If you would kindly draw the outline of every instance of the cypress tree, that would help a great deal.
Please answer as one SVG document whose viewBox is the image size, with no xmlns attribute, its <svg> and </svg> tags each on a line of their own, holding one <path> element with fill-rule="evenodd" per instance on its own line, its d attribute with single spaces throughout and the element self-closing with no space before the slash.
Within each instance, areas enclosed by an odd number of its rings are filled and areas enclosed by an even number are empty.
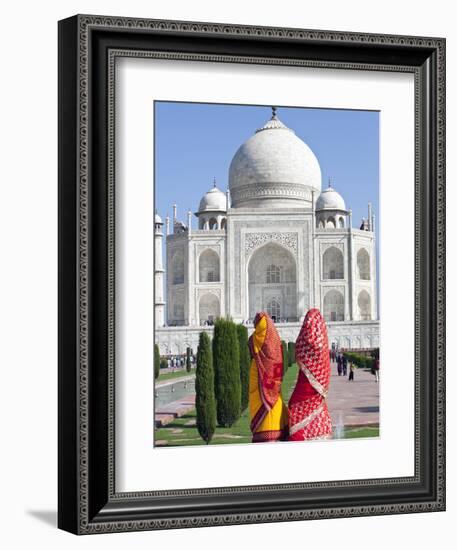
<svg viewBox="0 0 457 550">
<path fill-rule="evenodd" d="M 247 408 L 249 401 L 249 386 L 250 360 L 250 356 L 248 344 L 248 328 L 241 324 L 237 325 L 237 330 L 239 349 L 240 382 L 241 384 L 241 413 Z"/>
<path fill-rule="evenodd" d="M 160 372 L 160 353 L 159 349 L 158 344 L 154 344 L 154 379 L 158 379 Z"/>
<path fill-rule="evenodd" d="M 216 405 L 214 389 L 214 374 L 210 338 L 206 332 L 201 332 L 199 338 L 199 343 L 197 353 L 197 366 L 195 383 L 196 397 L 196 404 L 197 428 L 200 435 L 205 442 L 209 444 L 213 436 L 216 426 Z"/>
<path fill-rule="evenodd" d="M 288 350 L 289 366 L 290 366 L 296 362 L 295 355 L 295 343 L 293 342 L 289 342 L 288 345 Z"/>
<path fill-rule="evenodd" d="M 186 352 L 186 368 L 187 372 L 190 372 L 191 370 L 191 363 L 190 359 L 191 355 L 191 348 L 189 347 L 187 347 Z"/>
<path fill-rule="evenodd" d="M 287 343 L 283 340 L 281 340 L 282 351 L 283 361 L 283 375 L 287 371 L 289 364 L 288 352 Z"/>
<path fill-rule="evenodd" d="M 218 319 L 215 323 L 214 327 L 213 346 L 213 358 L 215 373 L 215 392 L 217 404 L 217 422 L 220 427 L 230 427 L 239 419 L 241 412 L 241 390 L 239 356 L 239 346 L 236 325 L 231 320 L 225 319 Z"/>
</svg>

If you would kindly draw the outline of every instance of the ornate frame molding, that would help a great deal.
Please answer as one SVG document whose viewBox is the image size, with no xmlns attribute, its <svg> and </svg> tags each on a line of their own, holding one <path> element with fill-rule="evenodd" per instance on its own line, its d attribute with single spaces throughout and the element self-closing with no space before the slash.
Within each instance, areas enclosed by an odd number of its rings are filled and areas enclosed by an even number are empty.
<svg viewBox="0 0 457 550">
<path fill-rule="evenodd" d="M 59 527 L 79 534 L 311 519 L 445 510 L 445 330 L 445 210 L 445 39 L 373 34 L 79 15 L 59 22 L 59 129 L 61 144 L 59 152 L 60 261 L 59 298 Z M 416 245 L 416 293 L 415 456 L 416 472 L 415 477 L 207 489 L 116 493 L 114 485 L 114 178 L 114 100 L 115 60 L 118 56 L 331 68 L 414 73 L 415 81 L 416 143 Z M 188 512 L 156 513 L 157 506 L 168 506 L 171 498 Z M 381 496 L 387 487 L 392 495 L 402 491 L 404 504 Z M 325 503 L 310 495 L 316 489 L 332 497 Z M 106 203 L 96 194 L 101 181 L 106 181 Z M 262 498 L 262 505 L 249 505 L 252 495 Z M 207 38 L 213 41 L 203 54 L 199 50 Z M 300 502 L 284 498 L 290 494 L 303 495 Z M 94 398 L 99 399 L 99 412 L 89 405 Z M 106 164 L 97 155 L 100 150 L 106 151 Z M 191 502 L 212 503 L 197 509 Z M 426 374 L 424 361 L 427 357 L 430 374 Z M 98 131 L 101 139 L 97 145 L 93 139 Z M 260 43 L 264 55 L 255 53 Z M 100 222 L 97 212 L 107 213 Z M 356 503 L 363 494 L 366 504 Z M 106 73 L 95 70 L 106 66 Z"/>
</svg>

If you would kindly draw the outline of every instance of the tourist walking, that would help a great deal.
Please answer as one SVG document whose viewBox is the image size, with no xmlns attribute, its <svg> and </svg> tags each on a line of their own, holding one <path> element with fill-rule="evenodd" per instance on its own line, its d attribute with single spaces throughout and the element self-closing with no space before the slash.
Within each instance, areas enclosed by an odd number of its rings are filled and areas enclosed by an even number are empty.
<svg viewBox="0 0 457 550">
<path fill-rule="evenodd" d="M 342 357 L 342 366 L 343 376 L 347 376 L 347 363 L 348 361 L 346 356 L 344 354 Z"/>
<path fill-rule="evenodd" d="M 379 358 L 377 358 L 374 360 L 373 367 L 375 378 L 375 382 L 379 382 L 379 369 L 380 367 Z"/>
<path fill-rule="evenodd" d="M 354 375 L 355 369 L 354 365 L 351 360 L 349 368 L 349 375 L 348 379 L 349 381 L 353 381 L 354 379 Z"/>
<path fill-rule="evenodd" d="M 341 376 L 342 374 L 342 356 L 343 355 L 339 354 L 337 356 L 337 368 L 338 376 Z"/>
</svg>

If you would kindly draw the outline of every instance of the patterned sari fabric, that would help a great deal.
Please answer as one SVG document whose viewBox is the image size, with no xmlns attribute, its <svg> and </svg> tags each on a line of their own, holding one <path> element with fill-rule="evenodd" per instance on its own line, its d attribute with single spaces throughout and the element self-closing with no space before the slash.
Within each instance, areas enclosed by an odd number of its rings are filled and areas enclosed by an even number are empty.
<svg viewBox="0 0 457 550">
<path fill-rule="evenodd" d="M 295 388 L 289 401 L 289 441 L 299 441 L 313 439 L 328 438 L 332 432 L 331 420 L 326 401 L 330 380 L 330 366 L 327 331 L 325 323 L 318 309 L 310 309 L 305 317 L 302 328 L 296 342 L 296 359 L 300 370 Z"/>
<path fill-rule="evenodd" d="M 249 402 L 252 437 L 252 442 L 263 442 L 283 440 L 287 438 L 287 409 L 283 402 L 280 391 L 283 373 L 283 358 L 280 338 L 272 320 L 265 312 L 257 314 L 254 322 L 255 330 L 249 340 L 249 346 L 252 360 L 250 369 Z"/>
</svg>

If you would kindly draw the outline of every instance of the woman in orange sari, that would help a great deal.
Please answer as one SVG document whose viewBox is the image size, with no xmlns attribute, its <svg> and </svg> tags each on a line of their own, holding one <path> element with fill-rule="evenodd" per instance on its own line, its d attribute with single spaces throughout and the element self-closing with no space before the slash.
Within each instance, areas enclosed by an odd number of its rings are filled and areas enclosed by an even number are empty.
<svg viewBox="0 0 457 550">
<path fill-rule="evenodd" d="M 287 409 L 282 399 L 281 392 L 281 385 L 283 374 L 283 359 L 281 341 L 273 322 L 266 312 L 257 313 L 254 321 L 255 329 L 249 340 L 249 346 L 252 360 L 250 369 L 249 402 L 251 429 L 253 435 L 252 442 L 262 442 L 275 441 L 287 439 Z"/>
<path fill-rule="evenodd" d="M 296 358 L 299 368 L 299 373 L 296 385 L 288 404 L 289 414 L 289 441 L 299 441 L 313 439 L 326 439 L 330 437 L 332 432 L 332 424 L 326 401 L 330 380 L 330 366 L 327 331 L 324 319 L 318 309 L 310 309 L 307 314 L 296 342 Z"/>
</svg>

